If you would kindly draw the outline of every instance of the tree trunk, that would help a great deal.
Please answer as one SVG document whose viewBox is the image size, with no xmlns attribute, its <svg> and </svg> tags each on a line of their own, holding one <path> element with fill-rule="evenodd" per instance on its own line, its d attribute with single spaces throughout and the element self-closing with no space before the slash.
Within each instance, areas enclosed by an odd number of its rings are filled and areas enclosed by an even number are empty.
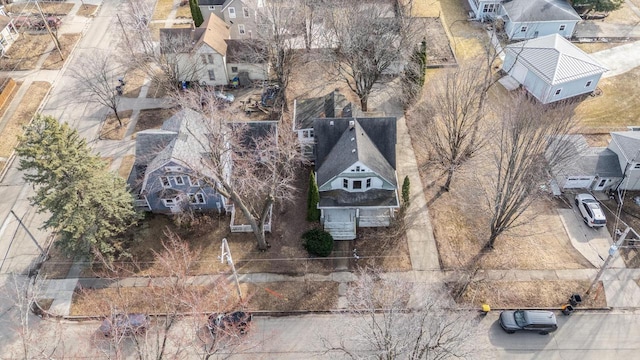
<svg viewBox="0 0 640 360">
<path fill-rule="evenodd" d="M 495 229 L 492 229 L 489 239 L 485 247 L 486 250 L 493 250 L 494 248 L 495 241 L 498 235 L 499 235 Z"/>
<path fill-rule="evenodd" d="M 451 168 L 448 170 L 447 179 L 445 183 L 442 187 L 442 190 L 446 191 L 444 192 L 449 192 L 450 186 L 454 172 L 454 170 L 455 169 Z"/>
<path fill-rule="evenodd" d="M 365 95 L 360 98 L 361 102 L 361 108 L 363 112 L 369 111 L 368 110 L 368 95 Z"/>
<path fill-rule="evenodd" d="M 117 110 L 117 108 L 113 108 L 114 113 L 117 120 L 119 124 L 119 127 L 122 127 L 122 121 Z"/>
</svg>

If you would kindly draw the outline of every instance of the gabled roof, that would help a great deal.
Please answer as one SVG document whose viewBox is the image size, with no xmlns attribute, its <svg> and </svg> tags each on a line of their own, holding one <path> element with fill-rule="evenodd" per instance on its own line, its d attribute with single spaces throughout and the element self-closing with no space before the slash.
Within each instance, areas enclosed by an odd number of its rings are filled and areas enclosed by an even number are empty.
<svg viewBox="0 0 640 360">
<path fill-rule="evenodd" d="M 333 90 L 330 94 L 314 98 L 296 100 L 294 113 L 295 113 L 294 125 L 296 130 L 303 129 L 307 129 L 313 127 L 314 119 L 321 118 L 332 118 L 349 117 L 353 116 L 353 105 L 348 101 L 344 95 L 337 90 Z"/>
<path fill-rule="evenodd" d="M 199 0 L 198 3 L 198 5 L 203 6 L 211 6 L 209 5 L 217 6 L 222 5 L 227 1 L 225 0 Z"/>
<path fill-rule="evenodd" d="M 627 163 L 640 162 L 640 131 L 625 131 L 621 132 L 611 132 L 612 142 L 617 144 L 620 150 L 621 154 L 625 159 Z"/>
<path fill-rule="evenodd" d="M 229 39 L 230 35 L 229 29 L 223 20 L 211 13 L 206 20 L 201 25 L 198 29 L 204 29 L 202 35 L 198 40 L 197 47 L 204 43 L 208 45 L 221 55 L 226 56 L 227 44 L 225 40 Z"/>
<path fill-rule="evenodd" d="M 510 20 L 514 22 L 533 22 L 556 21 L 578 21 L 582 19 L 566 0 L 513 0 L 503 2 L 502 5 Z"/>
<path fill-rule="evenodd" d="M 558 170 L 558 173 L 568 176 L 593 176 L 597 175 L 601 177 L 622 177 L 622 173 L 619 163 L 617 154 L 609 149 L 604 147 L 590 147 L 583 135 L 566 135 L 555 140 L 559 142 L 557 145 L 565 149 L 567 159 Z"/>
<path fill-rule="evenodd" d="M 317 143 L 316 148 L 316 167 L 318 183 L 320 187 L 358 161 L 392 184 L 396 186 L 395 169 L 396 118 L 342 118 L 332 120 L 318 119 L 314 120 L 314 130 Z M 349 122 L 353 121 L 352 127 Z"/>
<path fill-rule="evenodd" d="M 607 69 L 591 56 L 572 44 L 563 37 L 557 34 L 549 35 L 513 44 L 507 46 L 506 51 L 515 57 L 521 63 L 550 85 L 554 85 L 605 72 Z"/>
</svg>

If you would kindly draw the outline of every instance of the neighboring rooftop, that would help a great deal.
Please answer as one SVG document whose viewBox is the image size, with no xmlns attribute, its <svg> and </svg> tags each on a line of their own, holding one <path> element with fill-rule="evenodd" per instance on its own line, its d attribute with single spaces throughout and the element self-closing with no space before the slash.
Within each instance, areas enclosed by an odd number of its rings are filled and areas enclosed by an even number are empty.
<svg viewBox="0 0 640 360">
<path fill-rule="evenodd" d="M 345 96 L 336 89 L 328 94 L 323 96 L 313 98 L 296 100 L 295 109 L 295 117 L 294 121 L 295 129 L 307 129 L 314 126 L 314 120 L 320 118 L 332 118 L 353 117 L 353 104 L 348 101 Z"/>
<path fill-rule="evenodd" d="M 502 5 L 509 17 L 511 21 L 518 22 L 529 22 L 575 20 L 578 21 L 582 19 L 566 0 L 512 0 L 510 1 L 504 1 Z"/>
<path fill-rule="evenodd" d="M 616 143 L 628 163 L 633 162 L 640 162 L 640 131 L 624 131 L 620 132 L 611 132 L 611 141 Z"/>
<path fill-rule="evenodd" d="M 509 45 L 506 47 L 506 51 L 517 57 L 518 61 L 522 63 L 548 83 L 554 85 L 582 78 L 591 75 L 600 74 L 608 70 L 594 58 L 580 49 L 558 34 L 549 35 Z"/>
</svg>

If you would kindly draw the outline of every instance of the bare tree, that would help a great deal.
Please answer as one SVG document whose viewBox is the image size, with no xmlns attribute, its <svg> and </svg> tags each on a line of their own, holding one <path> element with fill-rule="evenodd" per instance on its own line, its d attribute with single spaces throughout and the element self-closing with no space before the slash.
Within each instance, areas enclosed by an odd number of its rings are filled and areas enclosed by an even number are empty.
<svg viewBox="0 0 640 360">
<path fill-rule="evenodd" d="M 77 101 L 83 101 L 97 103 L 107 107 L 112 110 L 120 126 L 122 126 L 122 122 L 119 115 L 118 110 L 121 94 L 118 93 L 118 86 L 122 89 L 123 84 L 118 80 L 123 79 L 126 71 L 122 66 L 115 62 L 107 52 L 98 51 L 82 59 L 72 70 L 71 75 L 77 82 L 75 94 Z"/>
<path fill-rule="evenodd" d="M 276 126 L 276 122 L 264 123 L 258 132 L 253 132 L 250 125 L 239 123 L 231 124 L 229 120 L 235 116 L 222 110 L 218 101 L 211 92 L 185 92 L 179 99 L 183 106 L 201 111 L 208 119 L 207 142 L 199 141 L 205 155 L 199 164 L 192 164 L 192 169 L 201 169 L 201 178 L 214 188 L 223 196 L 232 201 L 235 208 L 239 210 L 251 227 L 260 250 L 265 250 L 269 247 L 265 237 L 265 223 L 270 220 L 271 208 L 276 202 L 293 201 L 296 190 L 293 183 L 297 176 L 299 168 L 305 161 L 294 133 L 290 131 L 279 131 Z"/>
<path fill-rule="evenodd" d="M 327 35 L 335 46 L 330 53 L 337 68 L 337 77 L 346 84 L 360 99 L 362 111 L 367 111 L 369 97 L 375 84 L 381 81 L 385 72 L 399 72 L 411 53 L 418 44 L 413 38 L 413 33 L 411 27 L 412 19 L 408 14 L 410 13 L 411 1 L 406 2 L 406 7 L 399 10 L 396 6 L 398 2 L 390 1 L 371 0 L 348 5 L 337 2 L 333 2 L 328 14 L 329 30 Z"/>
<path fill-rule="evenodd" d="M 490 225 L 490 233 L 486 248 L 492 249 L 497 237 L 504 232 L 520 224 L 520 217 L 541 192 L 540 187 L 546 182 L 548 170 L 553 169 L 570 159 L 569 142 L 556 141 L 571 132 L 575 124 L 570 107 L 563 103 L 552 105 L 542 105 L 523 95 L 511 97 L 511 102 L 503 106 L 503 115 L 495 146 L 494 159 L 497 173 L 492 176 L 494 182 L 492 192 L 489 198 L 489 204 L 491 216 Z"/>
<path fill-rule="evenodd" d="M 468 311 L 451 309 L 451 304 L 445 293 L 433 288 L 420 288 L 419 284 L 414 284 L 395 278 L 387 278 L 375 270 L 360 270 L 357 280 L 353 282 L 347 291 L 347 302 L 346 315 L 340 325 L 340 340 L 338 344 L 332 344 L 325 340 L 325 346 L 328 351 L 338 351 L 353 359 L 452 359 L 463 358 L 471 353 L 473 346 L 469 338 L 476 326 L 473 314 Z M 408 303 L 414 296 L 418 301 L 412 309 Z"/>
<path fill-rule="evenodd" d="M 469 63 L 452 70 L 443 72 L 429 91 L 429 96 L 412 111 L 412 116 L 421 137 L 428 141 L 415 144 L 431 151 L 433 157 L 447 173 L 447 177 L 442 189 L 448 192 L 454 174 L 463 164 L 476 155 L 486 142 L 485 132 L 480 128 L 485 117 L 485 93 L 487 89 L 484 79 L 478 75 L 479 67 L 474 63 Z"/>
</svg>

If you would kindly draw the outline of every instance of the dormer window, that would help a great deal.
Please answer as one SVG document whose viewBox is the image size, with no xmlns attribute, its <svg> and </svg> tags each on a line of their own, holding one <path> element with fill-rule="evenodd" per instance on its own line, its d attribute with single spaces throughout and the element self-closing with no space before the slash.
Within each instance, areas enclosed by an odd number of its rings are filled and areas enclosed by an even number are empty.
<svg viewBox="0 0 640 360">
<path fill-rule="evenodd" d="M 343 188 L 348 189 L 349 185 L 349 180 L 347 179 L 343 179 Z"/>
<path fill-rule="evenodd" d="M 356 172 L 360 172 L 361 170 L 360 166 L 356 166 L 355 170 Z"/>
<path fill-rule="evenodd" d="M 366 188 L 370 188 L 371 186 L 371 178 L 367 178 L 369 179 L 366 179 Z"/>
<path fill-rule="evenodd" d="M 362 189 L 362 181 L 360 180 L 354 180 L 352 184 L 352 188 L 355 189 Z"/>
</svg>

